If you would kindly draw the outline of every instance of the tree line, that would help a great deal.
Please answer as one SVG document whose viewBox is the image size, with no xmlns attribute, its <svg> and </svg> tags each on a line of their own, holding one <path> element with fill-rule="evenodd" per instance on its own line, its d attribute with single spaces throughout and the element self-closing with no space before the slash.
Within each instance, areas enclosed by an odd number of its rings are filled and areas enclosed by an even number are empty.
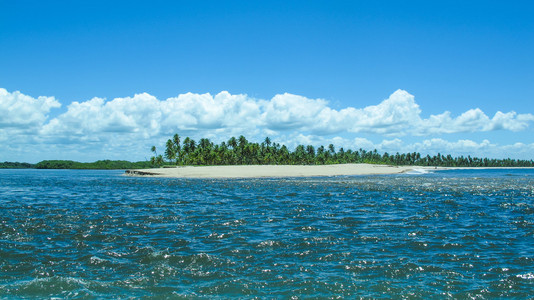
<svg viewBox="0 0 534 300">
<path fill-rule="evenodd" d="M 148 161 L 143 161 L 133 162 L 121 160 L 100 160 L 93 162 L 87 162 L 87 163 L 68 160 L 44 160 L 35 164 L 15 162 L 0 162 L 0 169 L 99 169 L 103 170 L 120 169 L 140 169 L 153 167 L 154 165 Z"/>
<path fill-rule="evenodd" d="M 90 162 L 86 163 L 68 160 L 45 160 L 36 164 L 34 167 L 38 169 L 99 169 L 103 170 L 122 169 L 135 169 L 148 168 L 152 166 L 151 163 L 146 161 L 132 162 L 120 160 L 99 160 L 94 162 Z"/>
<path fill-rule="evenodd" d="M 242 135 L 237 138 L 233 137 L 219 144 L 214 143 L 206 138 L 201 138 L 198 142 L 188 137 L 181 141 L 180 135 L 176 134 L 167 141 L 163 154 L 158 154 L 156 146 L 152 146 L 151 150 L 154 154 L 149 161 L 154 166 L 161 166 L 166 164 L 179 165 L 267 165 L 271 164 L 284 165 L 318 165 L 329 164 L 362 163 L 397 165 L 460 167 L 534 167 L 534 160 L 497 159 L 444 155 L 439 153 L 433 156 L 420 154 L 416 152 L 399 154 L 380 153 L 376 150 L 369 151 L 362 149 L 354 150 L 341 148 L 337 149 L 332 145 L 315 147 L 311 145 L 299 145 L 291 152 L 286 146 L 278 143 L 273 143 L 268 136 L 262 143 L 250 142 Z"/>
<path fill-rule="evenodd" d="M 0 162 L 0 169 L 23 169 L 34 168 L 35 166 L 35 164 L 26 163 L 22 162 L 10 162 L 6 161 L 4 162 Z"/>
</svg>

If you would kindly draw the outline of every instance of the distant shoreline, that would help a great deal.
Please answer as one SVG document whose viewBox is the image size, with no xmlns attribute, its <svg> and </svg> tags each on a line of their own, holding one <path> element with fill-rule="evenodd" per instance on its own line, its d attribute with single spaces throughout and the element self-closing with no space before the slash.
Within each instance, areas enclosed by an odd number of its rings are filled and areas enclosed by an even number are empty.
<svg viewBox="0 0 534 300">
<path fill-rule="evenodd" d="M 421 166 L 398 166 L 371 164 L 333 164 L 331 165 L 244 165 L 212 166 L 187 166 L 171 168 L 138 169 L 126 170 L 125 175 L 130 176 L 155 177 L 182 178 L 265 178 L 296 177 L 315 177 L 332 176 L 355 175 L 376 175 L 399 174 L 419 169 L 427 170 L 446 169 L 440 168 Z"/>
</svg>

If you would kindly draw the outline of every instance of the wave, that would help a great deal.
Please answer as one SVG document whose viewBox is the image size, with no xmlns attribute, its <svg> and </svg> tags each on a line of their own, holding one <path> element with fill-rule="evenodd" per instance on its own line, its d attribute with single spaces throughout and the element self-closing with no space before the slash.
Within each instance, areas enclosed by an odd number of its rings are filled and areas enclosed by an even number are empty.
<svg viewBox="0 0 534 300">
<path fill-rule="evenodd" d="M 413 169 L 404 173 L 404 174 L 415 175 L 421 175 L 435 173 L 431 170 L 427 169 L 417 168 L 418 169 Z"/>
</svg>

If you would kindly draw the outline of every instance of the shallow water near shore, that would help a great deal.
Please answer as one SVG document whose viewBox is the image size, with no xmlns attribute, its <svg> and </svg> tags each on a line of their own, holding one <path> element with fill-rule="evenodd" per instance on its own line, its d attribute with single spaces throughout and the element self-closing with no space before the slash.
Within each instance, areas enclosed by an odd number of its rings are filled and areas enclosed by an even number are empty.
<svg viewBox="0 0 534 300">
<path fill-rule="evenodd" d="M 125 177 L 121 171 L 55 170 L 0 170 L 0 297 L 16 298 L 35 297 L 99 298 L 166 296 L 180 298 L 245 297 L 279 298 L 298 297 L 441 298 L 496 297 L 529 298 L 534 290 L 534 170 L 452 170 L 423 174 L 419 172 L 398 175 L 268 179 L 186 179 Z"/>
</svg>

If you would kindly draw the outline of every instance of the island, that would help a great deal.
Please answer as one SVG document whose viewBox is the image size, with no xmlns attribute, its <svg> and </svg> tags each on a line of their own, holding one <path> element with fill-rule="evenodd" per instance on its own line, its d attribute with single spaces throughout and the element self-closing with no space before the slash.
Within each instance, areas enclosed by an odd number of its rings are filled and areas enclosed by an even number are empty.
<svg viewBox="0 0 534 300">
<path fill-rule="evenodd" d="M 275 178 L 284 177 L 317 177 L 328 176 L 361 175 L 397 174 L 415 170 L 435 169 L 432 167 L 424 167 L 416 169 L 412 166 L 396 166 L 373 164 L 365 164 L 346 164 L 324 165 L 246 165 L 224 166 L 182 166 L 171 168 L 160 168 L 136 170 L 126 170 L 125 175 L 132 176 L 166 177 L 181 178 L 260 178 L 271 177 Z"/>
<path fill-rule="evenodd" d="M 424 156 L 416 152 L 399 154 L 379 153 L 376 149 L 372 151 L 361 149 L 355 150 L 340 148 L 336 150 L 333 145 L 315 147 L 311 145 L 299 145 L 291 152 L 287 146 L 272 142 L 268 136 L 262 143 L 249 142 L 242 134 L 239 138 L 232 137 L 226 142 L 216 144 L 206 138 L 202 138 L 197 142 L 187 136 L 182 142 L 179 135 L 175 134 L 172 138 L 167 140 L 165 147 L 164 154 L 158 154 L 156 146 L 152 146 L 151 151 L 155 154 L 151 157 L 150 164 L 156 168 L 126 170 L 125 175 L 132 176 L 139 176 L 189 178 L 225 178 L 302 177 L 357 175 L 397 174 L 411 171 L 420 173 L 438 169 L 470 167 L 487 168 L 503 168 L 534 167 L 534 160 L 497 159 L 444 155 L 439 154 L 432 156 L 428 155 Z"/>
</svg>

